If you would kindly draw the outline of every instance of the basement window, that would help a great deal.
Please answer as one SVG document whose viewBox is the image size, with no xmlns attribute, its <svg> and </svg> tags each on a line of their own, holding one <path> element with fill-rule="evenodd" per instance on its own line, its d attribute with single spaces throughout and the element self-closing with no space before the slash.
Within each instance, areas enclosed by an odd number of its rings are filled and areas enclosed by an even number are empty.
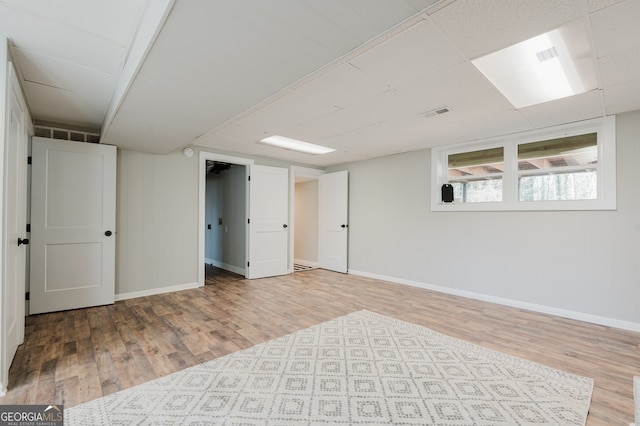
<svg viewBox="0 0 640 426">
<path fill-rule="evenodd" d="M 442 147 L 432 149 L 432 189 L 431 202 L 433 211 L 543 210 L 612 210 L 616 209 L 615 166 L 615 117 L 608 117 L 470 144 Z M 440 189 L 443 184 L 452 184 L 454 195 L 454 202 L 442 202 Z"/>
<path fill-rule="evenodd" d="M 597 139 L 597 132 L 588 134 L 522 144 L 518 144 L 518 193 L 519 201 L 593 200 L 597 199 L 598 192 L 597 177 L 598 150 Z"/>
<path fill-rule="evenodd" d="M 453 187 L 455 200 L 460 203 L 495 202 L 502 201 L 502 186 L 504 167 L 504 147 L 498 147 L 479 150 L 454 153 L 447 156 L 448 174 L 448 181 Z"/>
</svg>

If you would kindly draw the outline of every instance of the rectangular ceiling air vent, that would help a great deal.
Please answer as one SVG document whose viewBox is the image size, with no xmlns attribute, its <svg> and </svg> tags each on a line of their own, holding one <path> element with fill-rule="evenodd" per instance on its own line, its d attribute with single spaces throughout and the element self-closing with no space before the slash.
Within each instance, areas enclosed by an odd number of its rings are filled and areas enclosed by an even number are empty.
<svg viewBox="0 0 640 426">
<path fill-rule="evenodd" d="M 450 111 L 450 109 L 446 107 L 441 107 L 443 108 L 440 108 L 423 113 L 423 116 L 426 118 L 446 113 Z"/>
</svg>

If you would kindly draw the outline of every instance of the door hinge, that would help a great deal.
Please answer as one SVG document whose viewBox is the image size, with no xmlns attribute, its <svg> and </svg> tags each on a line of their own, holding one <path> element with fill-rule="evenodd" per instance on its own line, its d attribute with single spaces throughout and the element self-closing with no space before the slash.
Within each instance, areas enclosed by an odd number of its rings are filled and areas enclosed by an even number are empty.
<svg viewBox="0 0 640 426">
<path fill-rule="evenodd" d="M 250 224 L 250 218 L 248 218 L 247 223 Z"/>
<path fill-rule="evenodd" d="M 251 179 L 251 176 L 248 176 L 248 181 L 252 180 Z"/>
<path fill-rule="evenodd" d="M 28 301 L 30 300 L 30 292 L 26 292 L 25 295 L 25 300 Z"/>
<path fill-rule="evenodd" d="M 31 165 L 32 163 L 32 156 L 28 156 L 27 161 L 28 165 Z"/>
<path fill-rule="evenodd" d="M 32 225 L 28 224 L 26 226 L 26 232 L 31 232 L 31 226 Z"/>
<path fill-rule="evenodd" d="M 247 265 L 248 268 L 250 266 L 250 262 L 248 260 Z"/>
</svg>

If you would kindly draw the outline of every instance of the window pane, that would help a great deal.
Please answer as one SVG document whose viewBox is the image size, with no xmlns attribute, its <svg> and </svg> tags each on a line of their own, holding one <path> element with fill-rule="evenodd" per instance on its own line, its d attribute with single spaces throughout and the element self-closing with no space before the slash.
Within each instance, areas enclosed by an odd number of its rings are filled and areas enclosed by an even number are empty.
<svg viewBox="0 0 640 426">
<path fill-rule="evenodd" d="M 502 173 L 504 169 L 504 147 L 494 148 L 448 155 L 448 177 L 454 177 L 473 176 L 493 174 L 498 173 Z"/>
<path fill-rule="evenodd" d="M 518 145 L 518 171 L 526 170 L 547 169 L 570 166 L 587 166 L 597 164 L 598 151 L 597 148 L 597 133 L 587 134 L 555 139 L 523 144 Z"/>
<path fill-rule="evenodd" d="M 498 178 L 462 181 L 450 181 L 450 182 L 454 188 L 454 198 L 456 202 L 463 203 L 494 202 L 502 201 L 502 178 L 498 176 Z"/>
<path fill-rule="evenodd" d="M 597 171 L 583 171 L 581 172 L 552 174 L 523 176 L 519 177 L 519 201 L 544 201 L 567 200 L 591 200 L 597 198 Z"/>
</svg>

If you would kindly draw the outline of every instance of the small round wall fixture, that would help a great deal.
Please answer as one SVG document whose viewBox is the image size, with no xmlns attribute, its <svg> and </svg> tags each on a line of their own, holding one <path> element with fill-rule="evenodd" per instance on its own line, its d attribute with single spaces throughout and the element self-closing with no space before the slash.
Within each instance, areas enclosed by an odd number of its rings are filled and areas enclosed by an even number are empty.
<svg viewBox="0 0 640 426">
<path fill-rule="evenodd" d="M 187 158 L 191 158 L 193 156 L 194 152 L 192 148 L 190 147 L 185 147 L 182 151 L 183 156 Z"/>
</svg>

